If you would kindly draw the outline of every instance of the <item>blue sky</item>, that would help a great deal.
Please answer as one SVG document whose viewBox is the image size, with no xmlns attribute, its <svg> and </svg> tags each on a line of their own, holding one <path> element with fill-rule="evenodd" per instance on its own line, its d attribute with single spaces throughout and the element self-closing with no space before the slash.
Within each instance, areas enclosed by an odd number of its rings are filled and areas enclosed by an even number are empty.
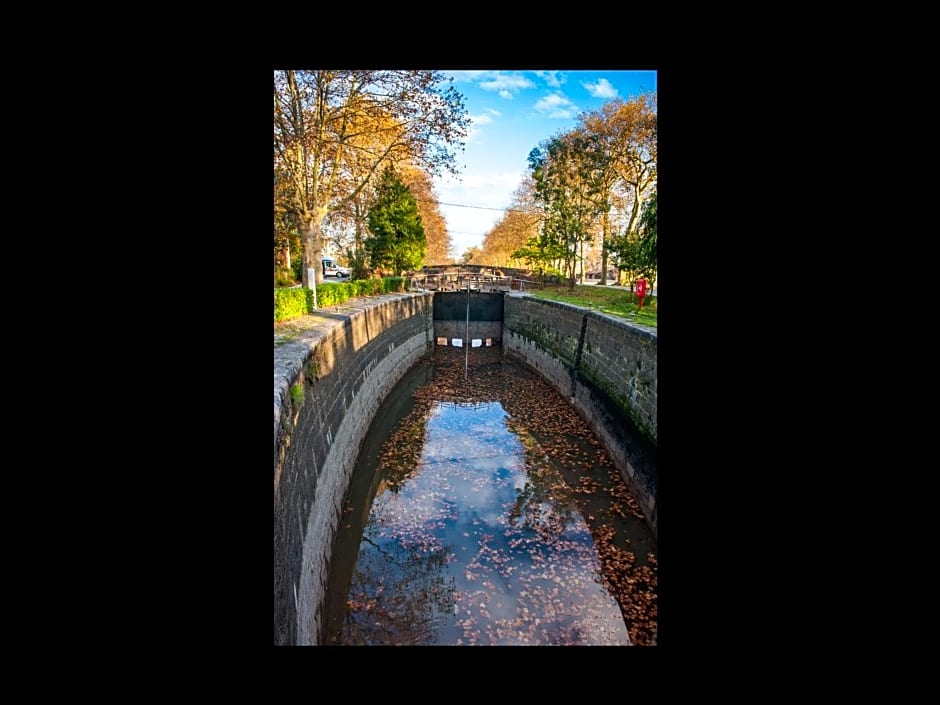
<svg viewBox="0 0 940 705">
<path fill-rule="evenodd" d="M 527 171 L 528 153 L 545 139 L 574 127 L 579 114 L 597 109 L 612 98 L 626 99 L 643 92 L 657 90 L 657 71 L 599 70 L 474 70 L 444 71 L 443 75 L 454 78 L 454 86 L 463 95 L 472 124 L 463 152 L 457 154 L 461 176 L 434 179 L 435 190 L 452 239 L 454 253 L 458 258 L 471 246 L 481 247 L 484 235 L 499 221 Z"/>
</svg>

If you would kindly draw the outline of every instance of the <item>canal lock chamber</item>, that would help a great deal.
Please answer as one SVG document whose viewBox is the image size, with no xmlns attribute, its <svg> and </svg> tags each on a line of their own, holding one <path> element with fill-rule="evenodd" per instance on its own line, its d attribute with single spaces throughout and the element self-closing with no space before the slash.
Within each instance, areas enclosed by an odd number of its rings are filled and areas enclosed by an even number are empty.
<svg viewBox="0 0 940 705">
<path fill-rule="evenodd" d="M 589 423 L 624 477 L 632 481 L 642 511 L 655 534 L 655 435 L 635 427 L 635 420 L 655 415 L 655 404 L 634 390 L 626 390 L 638 407 L 630 413 L 618 412 L 624 395 L 617 384 L 597 384 L 606 371 L 621 369 L 648 376 L 637 388 L 655 391 L 655 335 L 583 310 L 523 296 L 460 291 L 388 296 L 337 309 L 336 323 L 291 350 L 275 350 L 276 373 L 282 371 L 281 394 L 276 387 L 275 467 L 275 643 L 318 643 L 332 551 L 353 468 L 374 416 L 399 379 L 439 346 L 442 338 L 469 358 L 474 343 L 526 364 L 549 382 Z M 295 390 L 301 378 L 304 397 L 302 404 L 283 404 L 285 387 Z M 654 456 L 638 462 L 630 457 L 640 448 L 635 438 L 645 439 Z M 292 355 L 303 360 L 293 371 L 284 360 Z M 625 421 L 634 425 L 629 435 Z"/>
</svg>

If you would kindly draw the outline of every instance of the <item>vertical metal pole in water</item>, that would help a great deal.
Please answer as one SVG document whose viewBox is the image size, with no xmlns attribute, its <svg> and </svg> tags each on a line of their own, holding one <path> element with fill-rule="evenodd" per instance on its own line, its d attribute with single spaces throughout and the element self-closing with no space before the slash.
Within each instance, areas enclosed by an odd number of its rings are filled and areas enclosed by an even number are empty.
<svg viewBox="0 0 940 705">
<path fill-rule="evenodd" d="M 465 346 L 465 380 L 468 378 L 468 361 L 470 342 L 469 321 L 470 299 L 470 283 L 468 277 L 467 282 L 467 286 L 468 296 L 467 301 L 466 324 L 467 328 Z"/>
</svg>

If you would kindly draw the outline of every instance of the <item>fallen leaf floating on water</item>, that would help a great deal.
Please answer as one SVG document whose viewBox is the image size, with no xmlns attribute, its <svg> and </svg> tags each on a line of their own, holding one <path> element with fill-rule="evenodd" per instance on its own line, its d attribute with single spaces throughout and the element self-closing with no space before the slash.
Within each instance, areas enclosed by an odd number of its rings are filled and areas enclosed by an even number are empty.
<svg viewBox="0 0 940 705">
<path fill-rule="evenodd" d="M 456 594 L 446 613 L 458 613 L 459 603 L 474 607 L 466 610 L 466 619 L 456 623 L 465 634 L 456 643 L 537 643 L 550 644 L 581 643 L 584 634 L 573 620 L 589 617 L 582 590 L 593 583 L 572 570 L 563 558 L 594 551 L 599 571 L 619 605 L 633 644 L 651 643 L 656 626 L 656 560 L 652 551 L 641 561 L 619 546 L 631 543 L 625 536 L 617 537 L 623 525 L 611 523 L 642 517 L 639 507 L 603 448 L 565 400 L 535 374 L 517 367 L 511 375 L 502 374 L 498 356 L 485 371 L 473 371 L 471 392 L 466 386 L 462 354 L 459 364 L 436 364 L 433 375 L 435 383 L 416 390 L 414 409 L 391 437 L 380 456 L 388 486 L 402 488 L 419 478 L 418 466 L 430 411 L 441 397 L 441 388 L 454 402 L 482 402 L 500 399 L 507 414 L 506 427 L 515 433 L 526 450 L 528 478 L 525 491 L 532 501 L 516 523 L 511 516 L 515 503 L 503 504 L 498 533 L 476 534 L 480 549 L 465 568 L 485 590 L 465 595 Z M 417 524 L 402 514 L 397 520 L 421 551 L 441 550 L 441 565 L 458 562 L 456 546 L 446 548 L 420 532 L 434 532 L 444 526 L 444 514 L 459 522 L 456 506 L 434 518 L 425 518 Z M 485 607 L 497 589 L 513 589 L 509 582 L 532 586 L 512 599 L 528 600 L 514 630 L 508 618 L 490 616 Z M 591 522 L 592 542 L 578 544 L 564 533 L 568 521 L 579 515 Z M 473 493 L 490 486 L 469 463 L 450 462 L 452 477 L 465 476 Z M 438 505 L 453 494 L 451 489 L 423 493 L 424 506 Z M 473 438 L 461 438 L 466 454 L 474 452 Z M 529 556 L 529 566 L 513 563 L 513 556 Z M 498 616 L 513 603 L 495 602 Z M 610 499 L 606 506 L 596 504 L 606 494 Z M 467 526 L 481 526 L 475 518 Z M 466 545 L 459 548 L 466 556 Z"/>
</svg>

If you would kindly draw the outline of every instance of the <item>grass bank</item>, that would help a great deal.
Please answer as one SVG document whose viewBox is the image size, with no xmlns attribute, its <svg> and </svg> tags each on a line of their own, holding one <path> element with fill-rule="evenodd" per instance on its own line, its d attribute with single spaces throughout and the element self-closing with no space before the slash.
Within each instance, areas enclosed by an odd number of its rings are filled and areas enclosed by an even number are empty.
<svg viewBox="0 0 940 705">
<path fill-rule="evenodd" d="M 642 308 L 639 308 L 639 300 L 635 293 L 625 289 L 591 285 L 576 285 L 573 291 L 564 286 L 547 286 L 541 289 L 534 289 L 527 292 L 535 297 L 568 303 L 600 311 L 604 313 L 621 317 L 630 321 L 653 328 L 657 328 L 657 297 L 648 295 L 644 298 Z"/>
</svg>

